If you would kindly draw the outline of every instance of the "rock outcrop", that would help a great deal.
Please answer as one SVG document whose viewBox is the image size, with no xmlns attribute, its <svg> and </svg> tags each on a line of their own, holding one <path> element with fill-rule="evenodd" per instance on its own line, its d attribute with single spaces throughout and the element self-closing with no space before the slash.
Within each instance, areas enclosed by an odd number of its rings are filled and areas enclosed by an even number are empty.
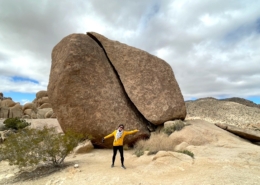
<svg viewBox="0 0 260 185">
<path fill-rule="evenodd" d="M 2 96 L 3 97 L 1 101 L 0 99 L 0 118 L 11 118 L 20 117 L 18 118 L 22 117 L 23 113 L 22 112 L 22 105 L 21 107 L 20 103 L 16 103 L 10 98 L 5 98 Z"/>
<path fill-rule="evenodd" d="M 216 123 L 215 125 L 234 134 L 251 141 L 256 142 L 260 142 L 260 132 L 258 131 L 251 130 L 247 129 L 242 129 L 238 127 L 226 124 L 224 124 Z"/>
<path fill-rule="evenodd" d="M 89 134 L 94 136 L 94 144 L 103 146 L 100 142 L 101 138 L 113 131 L 121 123 L 125 124 L 127 130 L 136 129 L 140 130 L 136 135 L 130 136 L 126 139 L 126 143 L 130 143 L 141 137 L 149 137 L 149 130 L 153 130 L 156 125 L 161 125 L 166 121 L 177 119 L 185 119 L 186 111 L 184 100 L 171 68 L 166 62 L 142 50 L 114 41 L 110 40 L 103 36 L 93 32 L 86 34 L 73 34 L 66 37 L 59 42 L 54 48 L 52 54 L 52 64 L 49 81 L 48 90 L 49 99 L 56 114 L 63 130 L 73 129 L 84 134 Z"/>
<path fill-rule="evenodd" d="M 147 128 L 148 122 L 136 108 L 128 97 L 113 67 L 108 60 L 102 48 L 91 38 L 87 35 L 83 34 L 72 34 L 61 40 L 54 48 L 52 54 L 52 63 L 48 88 L 48 93 L 51 104 L 61 126 L 64 131 L 71 129 L 86 135 L 91 135 L 95 138 L 92 141 L 94 145 L 112 147 L 112 140 L 106 141 L 104 145 L 101 142 L 101 138 L 110 133 L 117 128 L 119 124 L 124 123 L 127 130 L 137 129 L 140 130 L 137 134 L 126 137 L 125 143 L 132 143 L 140 137 L 149 137 L 149 132 Z"/>
<path fill-rule="evenodd" d="M 17 103 L 12 100 L 12 98 L 7 98 L 3 96 L 3 93 L 0 93 L 0 118 L 13 118 L 18 117 L 16 118 L 33 119 L 56 118 L 56 115 L 53 113 L 51 104 L 49 102 L 48 95 L 47 91 L 43 90 L 36 93 L 36 99 L 32 102 L 27 103 L 22 106 L 20 103 Z M 47 117 L 46 115 L 47 111 L 48 113 Z M 52 113 L 51 115 L 49 114 Z"/>
</svg>

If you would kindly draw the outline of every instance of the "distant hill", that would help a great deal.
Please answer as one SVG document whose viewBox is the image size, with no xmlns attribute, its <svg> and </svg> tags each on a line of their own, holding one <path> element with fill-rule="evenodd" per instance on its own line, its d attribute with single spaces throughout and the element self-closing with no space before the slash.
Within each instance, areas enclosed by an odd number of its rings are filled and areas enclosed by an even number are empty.
<svg viewBox="0 0 260 185">
<path fill-rule="evenodd" d="M 243 105 L 245 105 L 251 107 L 255 107 L 260 108 L 260 104 L 257 104 L 253 102 L 252 101 L 237 97 L 231 97 L 233 98 L 220 99 L 220 101 L 229 101 L 239 103 Z"/>
<path fill-rule="evenodd" d="M 260 110 L 259 106 L 250 101 L 240 98 L 231 98 L 227 100 L 218 100 L 214 98 L 209 97 L 207 98 L 202 98 L 197 100 L 185 102 L 187 111 L 186 119 L 201 119 L 213 123 L 224 123 L 242 128 L 255 129 L 260 129 Z"/>
</svg>

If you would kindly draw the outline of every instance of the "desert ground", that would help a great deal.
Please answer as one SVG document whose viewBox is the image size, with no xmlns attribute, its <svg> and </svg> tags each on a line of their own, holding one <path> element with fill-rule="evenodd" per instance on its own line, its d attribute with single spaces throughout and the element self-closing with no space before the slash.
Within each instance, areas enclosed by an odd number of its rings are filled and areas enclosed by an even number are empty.
<svg viewBox="0 0 260 185">
<path fill-rule="evenodd" d="M 165 151 L 160 151 L 154 155 L 147 155 L 147 152 L 143 155 L 139 157 L 136 156 L 133 149 L 124 150 L 126 169 L 121 168 L 119 153 L 117 156 L 115 167 L 111 168 L 112 149 L 94 149 L 88 153 L 75 155 L 71 154 L 67 157 L 63 168 L 54 169 L 43 166 L 25 172 L 20 170 L 14 166 L 9 166 L 6 161 L 0 162 L 0 184 L 29 185 L 63 185 L 80 184 L 111 185 L 115 184 L 158 185 L 168 185 L 172 184 L 179 185 L 223 185 L 257 185 L 260 181 L 260 146 L 254 144 L 217 127 L 213 124 L 202 120 L 189 120 L 190 125 L 181 130 L 169 136 L 176 140 L 181 138 L 182 142 L 177 147 L 185 146 L 185 148 L 194 153 L 194 158 L 181 153 Z M 180 136 L 186 136 L 184 140 Z M 73 167 L 78 164 L 78 168 Z"/>
</svg>

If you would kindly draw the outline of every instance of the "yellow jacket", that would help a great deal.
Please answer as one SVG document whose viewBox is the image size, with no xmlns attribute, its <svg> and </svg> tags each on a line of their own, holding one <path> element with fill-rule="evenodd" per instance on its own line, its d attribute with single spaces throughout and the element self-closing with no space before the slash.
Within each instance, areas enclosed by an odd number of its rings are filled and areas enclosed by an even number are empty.
<svg viewBox="0 0 260 185">
<path fill-rule="evenodd" d="M 113 146 L 123 146 L 123 141 L 125 136 L 128 135 L 133 134 L 139 131 L 137 130 L 127 131 L 123 131 L 123 133 L 121 137 L 116 140 L 116 136 L 117 130 L 115 130 L 115 131 L 108 135 L 103 138 L 106 139 L 110 137 L 114 136 L 114 139 Z"/>
</svg>

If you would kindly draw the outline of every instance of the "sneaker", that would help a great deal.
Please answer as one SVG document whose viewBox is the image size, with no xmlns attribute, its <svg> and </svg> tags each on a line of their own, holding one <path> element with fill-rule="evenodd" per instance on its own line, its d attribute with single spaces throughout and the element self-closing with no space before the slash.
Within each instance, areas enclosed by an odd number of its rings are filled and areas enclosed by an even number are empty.
<svg viewBox="0 0 260 185">
<path fill-rule="evenodd" d="M 112 169 L 114 166 L 114 164 L 112 164 L 111 167 Z"/>
<path fill-rule="evenodd" d="M 126 169 L 126 167 L 124 165 L 120 166 L 124 169 Z"/>
</svg>

